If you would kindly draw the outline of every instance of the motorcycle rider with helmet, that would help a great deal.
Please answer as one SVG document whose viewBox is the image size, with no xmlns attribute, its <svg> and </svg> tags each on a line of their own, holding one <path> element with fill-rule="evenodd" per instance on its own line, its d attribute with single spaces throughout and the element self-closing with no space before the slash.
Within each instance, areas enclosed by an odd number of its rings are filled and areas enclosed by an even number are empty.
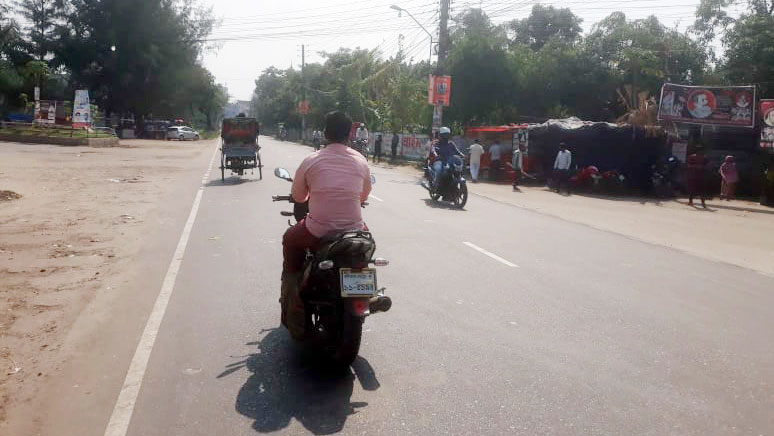
<svg viewBox="0 0 774 436">
<path fill-rule="evenodd" d="M 444 169 L 453 156 L 463 156 L 463 154 L 450 139 L 451 135 L 451 130 L 447 127 L 441 127 L 438 134 L 438 139 L 433 144 L 431 148 L 431 156 L 435 157 L 433 164 L 433 188 L 437 189 L 443 174 Z"/>
<path fill-rule="evenodd" d="M 367 199 L 371 190 L 370 170 L 366 159 L 359 153 L 346 145 L 352 124 L 351 119 L 341 111 L 326 114 L 324 135 L 330 145 L 325 148 L 308 156 L 301 164 L 295 174 L 291 190 L 292 198 L 296 203 L 308 202 L 309 212 L 306 218 L 287 230 L 283 237 L 283 265 L 281 295 L 280 302 L 283 308 L 282 322 L 295 339 L 303 338 L 306 320 L 305 308 L 298 291 L 306 249 L 315 249 L 323 237 L 343 231 L 365 229 L 360 207 Z"/>
</svg>

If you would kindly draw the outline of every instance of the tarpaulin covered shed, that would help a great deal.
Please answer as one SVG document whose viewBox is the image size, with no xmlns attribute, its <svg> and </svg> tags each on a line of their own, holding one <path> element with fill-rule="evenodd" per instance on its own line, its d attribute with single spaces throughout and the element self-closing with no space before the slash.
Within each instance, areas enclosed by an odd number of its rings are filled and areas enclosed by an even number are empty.
<svg viewBox="0 0 774 436">
<path fill-rule="evenodd" d="M 529 129 L 529 154 L 537 165 L 533 166 L 533 171 L 550 173 L 561 142 L 565 143 L 573 155 L 573 169 L 592 165 L 597 167 L 600 171 L 615 170 L 625 174 L 631 179 L 645 177 L 650 167 L 668 154 L 665 135 L 657 133 L 650 129 L 628 125 L 619 125 L 611 123 L 583 121 L 575 117 L 563 119 L 552 119 L 540 124 L 530 124 Z"/>
</svg>

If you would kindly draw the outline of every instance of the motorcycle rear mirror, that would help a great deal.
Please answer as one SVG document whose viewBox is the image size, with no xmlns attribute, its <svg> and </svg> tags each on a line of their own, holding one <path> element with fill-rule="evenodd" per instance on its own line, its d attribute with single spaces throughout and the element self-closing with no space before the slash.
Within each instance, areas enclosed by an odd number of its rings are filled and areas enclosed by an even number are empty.
<svg viewBox="0 0 774 436">
<path fill-rule="evenodd" d="M 370 176 L 371 183 L 372 185 L 376 183 L 376 179 L 374 175 L 372 173 Z"/>
<path fill-rule="evenodd" d="M 274 173 L 276 177 L 289 181 L 293 181 L 289 171 L 287 169 L 278 167 L 279 168 L 275 168 Z"/>
</svg>

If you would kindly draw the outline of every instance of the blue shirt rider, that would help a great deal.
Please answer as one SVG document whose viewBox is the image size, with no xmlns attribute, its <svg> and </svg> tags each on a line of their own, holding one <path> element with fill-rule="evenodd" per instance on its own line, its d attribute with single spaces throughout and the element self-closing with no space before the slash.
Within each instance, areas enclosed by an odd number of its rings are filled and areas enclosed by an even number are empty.
<svg viewBox="0 0 774 436">
<path fill-rule="evenodd" d="M 445 164 L 449 163 L 450 158 L 454 156 L 462 156 L 462 153 L 450 139 L 451 133 L 450 129 L 447 127 L 441 127 L 439 131 L 439 139 L 433 143 L 432 152 L 437 158 L 433 164 L 434 177 L 433 178 L 433 186 L 437 187 L 441 177 Z"/>
</svg>

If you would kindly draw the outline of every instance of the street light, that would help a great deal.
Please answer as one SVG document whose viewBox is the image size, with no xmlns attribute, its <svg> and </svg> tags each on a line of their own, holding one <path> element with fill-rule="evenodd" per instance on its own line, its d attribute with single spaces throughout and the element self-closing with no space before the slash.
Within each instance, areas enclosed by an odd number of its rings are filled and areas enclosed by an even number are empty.
<svg viewBox="0 0 774 436">
<path fill-rule="evenodd" d="M 390 8 L 399 12 L 399 17 L 401 12 L 404 12 L 411 17 L 420 28 L 426 33 L 427 33 L 430 38 L 430 53 L 429 57 L 428 62 L 431 63 L 432 57 L 432 50 L 434 45 L 434 41 L 433 36 L 411 13 L 405 9 L 394 4 L 390 6 Z"/>
</svg>

